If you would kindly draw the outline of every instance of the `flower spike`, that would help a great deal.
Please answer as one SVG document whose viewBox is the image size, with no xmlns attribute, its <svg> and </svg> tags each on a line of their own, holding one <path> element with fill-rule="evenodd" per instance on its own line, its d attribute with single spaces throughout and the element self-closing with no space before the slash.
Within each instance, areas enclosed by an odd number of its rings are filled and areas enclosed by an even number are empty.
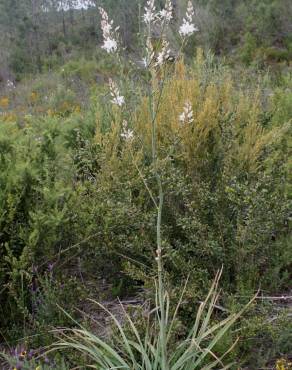
<svg viewBox="0 0 292 370">
<path fill-rule="evenodd" d="M 113 20 L 109 20 L 109 18 L 107 12 L 101 7 L 99 7 L 99 11 L 101 16 L 101 27 L 103 35 L 103 43 L 102 48 L 108 53 L 114 53 L 116 52 L 118 48 L 118 44 L 115 38 L 114 34 L 118 31 L 118 27 L 113 30 Z"/>
<path fill-rule="evenodd" d="M 193 6 L 191 1 L 188 1 L 188 5 L 185 17 L 183 20 L 183 22 L 179 29 L 179 32 L 181 36 L 183 38 L 191 36 L 193 33 L 198 31 L 198 29 L 199 28 L 195 27 L 193 20 L 195 14 Z"/>
</svg>

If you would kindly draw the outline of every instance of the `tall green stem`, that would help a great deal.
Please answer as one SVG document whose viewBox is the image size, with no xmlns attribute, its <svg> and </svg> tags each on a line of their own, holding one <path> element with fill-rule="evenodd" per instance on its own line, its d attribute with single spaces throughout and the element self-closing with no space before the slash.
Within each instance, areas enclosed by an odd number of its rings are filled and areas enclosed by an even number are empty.
<svg viewBox="0 0 292 370">
<path fill-rule="evenodd" d="M 159 166 L 157 152 L 157 114 L 159 109 L 159 105 L 155 105 L 156 72 L 151 60 L 153 57 L 153 50 L 151 42 L 151 21 L 148 25 L 147 46 L 147 63 L 150 69 L 151 77 L 149 85 L 148 97 L 149 101 L 149 110 L 151 122 L 151 126 L 152 134 L 151 138 L 152 144 L 152 159 L 153 169 L 157 184 L 158 190 L 158 204 L 156 207 L 157 211 L 156 228 L 156 257 L 158 272 L 158 290 L 159 320 L 159 334 L 160 338 L 159 342 L 161 354 L 161 370 L 169 370 L 167 355 L 167 324 L 165 300 L 165 292 L 163 278 L 162 247 L 161 227 L 164 196 L 161 178 L 159 171 Z"/>
<path fill-rule="evenodd" d="M 154 69 L 151 72 L 151 89 L 149 93 L 149 105 L 152 128 L 152 156 L 153 168 L 158 188 L 158 205 L 157 209 L 156 232 L 156 242 L 157 244 L 156 257 L 158 269 L 158 298 L 160 314 L 160 339 L 162 362 L 162 370 L 168 370 L 169 368 L 167 358 L 167 339 L 165 301 L 165 292 L 163 280 L 162 246 L 161 227 L 164 196 L 161 177 L 159 172 L 157 150 L 157 120 L 156 122 L 157 113 L 155 109 L 154 93 L 155 89 L 155 79 L 156 77 Z"/>
</svg>

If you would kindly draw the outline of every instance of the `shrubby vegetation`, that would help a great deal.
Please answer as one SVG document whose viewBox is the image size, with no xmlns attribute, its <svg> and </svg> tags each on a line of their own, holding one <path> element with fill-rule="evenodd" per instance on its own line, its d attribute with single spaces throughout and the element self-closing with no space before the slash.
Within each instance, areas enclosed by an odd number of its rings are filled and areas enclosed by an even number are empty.
<svg viewBox="0 0 292 370">
<path fill-rule="evenodd" d="M 36 61 L 21 63 L 9 55 L 10 73 L 20 80 L 16 88 L 5 85 L 0 97 L 0 328 L 1 342 L 14 348 L 21 337 L 24 347 L 14 352 L 15 366 L 20 356 L 24 368 L 61 369 L 73 364 L 85 366 L 87 359 L 69 351 L 65 356 L 39 361 L 40 349 L 54 341 L 53 328 L 71 326 L 81 322 L 83 339 L 91 335 L 90 307 L 85 298 L 102 301 L 140 296 L 141 300 L 154 299 L 155 292 L 156 211 L 151 198 L 158 191 L 152 157 L 152 141 L 146 83 L 137 84 L 137 74 L 141 72 L 147 80 L 147 72 L 139 66 L 121 65 L 114 57 L 102 54 L 90 45 L 88 53 L 76 49 L 76 45 L 86 46 L 78 35 L 68 32 L 62 38 L 69 56 L 63 59 L 57 53 L 54 65 L 49 63 L 48 71 L 33 78 L 23 76 L 35 70 Z M 239 4 L 200 1 L 198 5 L 201 33 L 188 45 L 201 44 L 227 56 L 236 46 L 236 53 L 223 63 L 214 53 L 198 48 L 184 59 L 167 65 L 168 79 L 158 75 L 157 87 L 164 83 L 156 119 L 157 127 L 158 162 L 165 194 L 162 221 L 162 240 L 166 287 L 172 303 L 179 303 L 184 283 L 188 280 L 179 313 L 175 315 L 174 344 L 188 333 L 200 303 L 205 299 L 217 271 L 224 266 L 220 284 L 223 290 L 210 323 L 214 325 L 230 313 L 239 312 L 259 289 L 264 298 L 255 300 L 246 313 L 212 350 L 220 357 L 240 335 L 239 342 L 227 359 L 251 368 L 260 368 L 267 365 L 288 367 L 288 356 L 291 352 L 291 324 L 289 320 L 289 301 L 277 306 L 268 298 L 289 292 L 291 276 L 291 149 L 292 85 L 291 72 L 286 63 L 291 60 L 288 15 L 291 7 L 284 0 Z M 121 67 L 128 74 L 118 87 L 128 103 L 121 110 L 110 104 L 104 81 L 117 76 Z M 121 22 L 123 35 L 134 43 L 138 23 L 131 31 Z M 124 120 L 135 134 L 131 141 L 122 136 Z M 80 28 L 85 31 L 86 17 L 95 17 L 96 8 L 92 7 L 85 14 L 84 24 L 78 21 Z M 60 20 L 52 38 L 61 48 Z M 142 334 L 145 330 L 143 319 L 136 317 L 135 328 Z M 130 320 L 123 328 L 127 336 L 136 335 Z M 114 7 L 117 18 L 124 19 L 124 6 Z M 193 113 L 189 121 L 182 119 L 182 112 L 188 113 L 187 101 Z M 46 70 L 45 47 L 39 61 L 42 71 Z M 276 63 L 272 72 L 264 69 L 270 63 Z M 81 12 L 73 11 L 74 17 L 83 17 Z M 94 31 L 90 43 L 96 43 Z M 33 51 L 29 57 L 37 58 Z"/>
<path fill-rule="evenodd" d="M 52 300 L 70 311 L 86 293 L 78 270 L 96 281 L 102 277 L 111 282 L 113 295 L 130 294 L 128 286 L 152 286 L 155 273 L 153 254 L 155 247 L 155 212 L 143 181 L 155 188 L 150 157 L 150 132 L 147 125 L 148 113 L 142 91 L 139 106 L 133 113 L 131 124 L 138 136 L 131 144 L 123 142 L 119 134 L 122 120 L 120 113 L 94 100 L 90 111 L 70 114 L 66 119 L 62 116 L 33 118 L 22 127 L 10 122 L 1 124 L 1 269 L 2 290 L 1 299 L 2 333 L 4 328 L 12 335 L 25 335 L 39 328 L 68 322 L 58 309 L 51 307 Z M 221 283 L 226 295 L 225 305 L 233 294 L 249 297 L 260 287 L 265 291 L 284 290 L 289 287 L 289 263 L 291 256 L 289 245 L 289 189 L 286 175 L 289 163 L 289 110 L 286 117 L 276 118 L 285 111 L 285 99 L 281 99 L 281 89 L 266 101 L 264 88 L 257 83 L 248 91 L 246 86 L 238 88 L 228 68 L 216 64 L 212 58 L 205 59 L 200 51 L 190 70 L 182 64 L 177 65 L 174 78 L 166 82 L 158 118 L 159 145 L 162 149 L 159 162 L 166 191 L 163 221 L 163 242 L 165 250 L 165 265 L 174 300 L 178 299 L 182 283 L 190 273 L 186 295 L 188 303 L 183 306 L 181 331 L 187 328 L 190 315 L 196 308 L 193 301 L 204 296 L 217 269 L 225 265 Z M 183 109 L 185 98 L 190 99 L 194 110 L 194 122 L 190 125 L 182 125 L 177 118 Z M 35 340 L 42 343 L 48 339 L 41 337 Z M 62 283 L 67 289 L 58 289 Z"/>
</svg>

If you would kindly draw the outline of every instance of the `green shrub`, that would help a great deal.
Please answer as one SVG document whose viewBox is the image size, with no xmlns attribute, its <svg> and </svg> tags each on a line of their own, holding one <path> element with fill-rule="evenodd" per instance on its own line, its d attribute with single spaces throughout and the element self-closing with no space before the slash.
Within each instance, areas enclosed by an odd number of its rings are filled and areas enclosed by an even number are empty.
<svg viewBox="0 0 292 370">
<path fill-rule="evenodd" d="M 63 77 L 68 78 L 78 78 L 82 80 L 84 80 L 88 82 L 94 82 L 96 74 L 98 70 L 98 68 L 96 62 L 92 60 L 93 61 L 88 61 L 83 58 L 79 59 L 81 60 L 72 60 L 65 64 L 61 69 L 61 73 Z"/>
<path fill-rule="evenodd" d="M 269 302 L 263 303 L 263 302 L 256 305 L 242 322 L 241 325 L 242 338 L 237 349 L 238 354 L 242 359 L 242 361 L 246 366 L 258 368 L 269 366 L 272 359 L 280 358 L 284 354 L 289 355 L 292 349 L 291 342 L 292 337 L 291 332 L 292 327 L 289 315 L 289 309 L 278 306 Z"/>
<path fill-rule="evenodd" d="M 257 46 L 257 41 L 255 37 L 249 32 L 245 34 L 244 39 L 244 43 L 242 47 L 241 48 L 241 59 L 245 64 L 249 65 L 252 61 L 256 52 Z"/>
<path fill-rule="evenodd" d="M 61 249 L 72 245 L 71 226 L 73 215 L 71 210 L 67 209 L 67 202 L 72 194 L 72 181 L 70 186 L 70 181 L 72 177 L 70 170 L 70 160 L 64 156 L 64 151 L 58 150 L 58 140 L 60 132 L 52 120 L 49 120 L 47 128 L 42 124 L 42 133 L 37 132 L 37 128 L 28 128 L 24 130 L 5 124 L 1 129 L 1 135 L 0 144 L 2 148 L 0 183 L 0 202 L 1 206 L 0 225 L 1 229 L 0 238 L 1 250 L 0 254 L 1 304 L 1 331 L 12 327 L 27 330 L 33 325 L 32 310 L 32 287 L 35 269 L 39 269 L 40 274 L 46 270 L 48 265 L 53 262 Z"/>
<path fill-rule="evenodd" d="M 277 256 L 274 239 L 279 240 L 287 233 L 285 223 L 288 216 L 289 202 L 284 193 L 287 157 L 285 142 L 290 129 L 288 124 L 277 127 L 272 126 L 273 117 L 262 127 L 262 108 L 258 94 L 252 95 L 237 90 L 228 76 L 222 71 L 218 75 L 197 66 L 196 70 L 187 76 L 178 71 L 176 77 L 167 83 L 161 102 L 158 127 L 160 144 L 163 149 L 160 153 L 160 163 L 165 190 L 166 188 L 163 241 L 166 250 L 165 261 L 167 271 L 174 286 L 184 278 L 187 271 L 192 271 L 190 282 L 194 286 L 190 289 L 200 295 L 200 289 L 207 286 L 213 270 L 225 265 L 223 280 L 224 288 L 231 292 L 241 290 L 250 292 L 257 288 L 262 281 L 269 287 L 270 270 Z M 148 281 L 149 273 L 152 269 L 153 231 L 153 210 L 137 168 L 151 188 L 153 183 L 152 171 L 149 161 L 150 130 L 146 103 L 142 102 L 134 120 L 131 124 L 143 144 L 146 154 L 141 154 L 138 143 L 134 143 L 132 147 L 123 146 L 119 138 L 119 117 L 112 124 L 112 129 L 103 135 L 101 126 L 104 122 L 97 123 L 97 142 L 101 149 L 98 162 L 99 169 L 95 180 L 100 186 L 91 196 L 94 206 L 101 209 L 103 226 L 101 230 L 102 240 L 107 240 L 108 249 L 144 263 L 146 269 L 137 265 L 131 268 L 140 280 Z M 186 99 L 192 101 L 194 112 L 194 125 L 181 127 L 178 119 Z"/>
</svg>

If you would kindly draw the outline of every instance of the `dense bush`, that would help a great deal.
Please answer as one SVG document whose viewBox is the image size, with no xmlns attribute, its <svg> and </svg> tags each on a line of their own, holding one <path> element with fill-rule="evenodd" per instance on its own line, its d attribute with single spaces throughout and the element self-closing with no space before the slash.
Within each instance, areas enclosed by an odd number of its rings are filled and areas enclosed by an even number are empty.
<svg viewBox="0 0 292 370">
<path fill-rule="evenodd" d="M 167 83 L 160 104 L 160 112 L 158 116 L 160 145 L 160 164 L 162 168 L 166 198 L 164 218 L 164 242 L 167 252 L 165 260 L 170 276 L 174 281 L 180 282 L 186 271 L 192 271 L 191 279 L 197 292 L 221 265 L 225 265 L 226 282 L 229 290 L 256 290 L 260 282 L 269 284 L 270 267 L 276 255 L 274 248 L 276 241 L 288 232 L 286 224 L 289 206 L 285 190 L 287 154 L 285 143 L 290 128 L 288 124 L 277 127 L 271 125 L 273 118 L 263 124 L 260 89 L 248 94 L 235 88 L 228 74 L 221 70 L 208 69 L 206 62 L 197 62 L 194 70 L 189 76 L 182 66 L 176 72 L 176 77 Z M 130 147 L 123 145 L 119 136 L 121 116 L 115 117 L 110 130 L 104 134 L 101 130 L 102 126 L 98 123 L 96 139 L 102 153 L 98 160 L 100 169 L 95 180 L 99 185 L 93 198 L 103 209 L 104 221 L 111 225 L 109 230 L 103 226 L 103 240 L 108 238 L 113 249 L 144 263 L 151 269 L 153 245 L 152 225 L 153 221 L 153 208 L 141 177 L 151 186 L 153 181 L 147 155 L 141 155 L 141 145 L 146 152 L 151 140 L 147 109 L 142 98 L 141 108 L 136 112 L 132 124 L 138 138 Z M 181 125 L 178 118 L 186 100 L 191 102 L 195 113 L 193 125 Z"/>
</svg>

